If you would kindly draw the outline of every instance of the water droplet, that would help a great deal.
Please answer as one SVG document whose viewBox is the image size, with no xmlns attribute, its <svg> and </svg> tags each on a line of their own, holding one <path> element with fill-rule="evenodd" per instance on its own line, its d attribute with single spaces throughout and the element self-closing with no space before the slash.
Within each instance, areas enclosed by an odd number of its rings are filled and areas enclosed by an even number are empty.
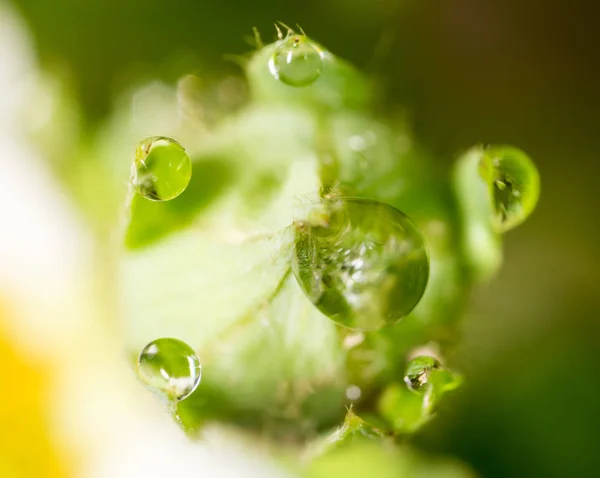
<svg viewBox="0 0 600 478">
<path fill-rule="evenodd" d="M 138 193 L 147 199 L 155 201 L 165 201 L 173 199 L 180 195 L 186 188 L 191 178 L 192 170 L 191 160 L 183 147 L 174 140 L 164 137 L 151 137 L 142 141 L 138 146 L 132 168 L 131 180 Z"/>
<path fill-rule="evenodd" d="M 365 199 L 353 198 L 326 200 L 315 206 L 314 211 L 308 214 L 309 221 L 296 223 L 295 253 L 292 266 L 295 276 L 303 290 L 320 311 L 339 324 L 359 330 L 375 330 L 385 325 L 396 322 L 409 313 L 419 302 L 425 290 L 429 273 L 429 262 L 424 239 L 415 225 L 409 218 L 395 208 L 379 202 Z"/>
<path fill-rule="evenodd" d="M 422 356 L 412 359 L 407 365 L 404 380 L 407 386 L 411 391 L 418 392 L 424 391 L 429 382 L 430 373 L 434 370 L 440 369 L 442 364 L 436 359 L 429 356 Z"/>
<path fill-rule="evenodd" d="M 324 54 L 313 42 L 303 35 L 293 35 L 281 41 L 281 43 L 275 50 L 269 61 L 269 69 L 274 78 L 289 86 L 300 87 L 309 85 L 319 78 L 322 72 Z"/>
<path fill-rule="evenodd" d="M 173 338 L 161 338 L 150 343 L 139 353 L 137 367 L 138 376 L 147 388 L 161 395 L 170 401 L 180 401 L 189 396 L 196 388 L 200 382 L 201 376 L 201 366 L 198 358 L 193 349 L 184 342 Z"/>
<path fill-rule="evenodd" d="M 486 149 L 480 162 L 480 173 L 483 179 L 488 183 L 494 216 L 493 221 L 495 226 L 501 233 L 513 228 L 523 222 L 533 212 L 539 197 L 540 181 L 537 169 L 527 154 L 517 148 L 506 146 L 499 146 Z"/>
<path fill-rule="evenodd" d="M 355 385 L 351 385 L 347 387 L 346 392 L 346 396 L 348 400 L 355 401 L 359 399 L 360 399 L 362 393 L 360 388 Z"/>
</svg>

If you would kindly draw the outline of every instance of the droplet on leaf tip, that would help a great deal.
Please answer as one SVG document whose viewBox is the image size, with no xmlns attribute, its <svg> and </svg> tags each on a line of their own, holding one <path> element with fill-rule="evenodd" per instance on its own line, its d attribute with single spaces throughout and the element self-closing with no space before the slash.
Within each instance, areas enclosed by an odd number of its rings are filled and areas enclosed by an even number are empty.
<svg viewBox="0 0 600 478">
<path fill-rule="evenodd" d="M 484 150 L 479 166 L 481 176 L 488 184 L 489 191 L 493 214 L 492 221 L 498 232 L 505 232 L 524 222 L 534 210 L 539 198 L 540 183 L 539 174 L 535 165 L 526 153 L 516 148 L 508 146 L 496 146 Z"/>
<path fill-rule="evenodd" d="M 292 35 L 285 39 L 276 48 L 269 60 L 269 70 L 274 78 L 289 86 L 298 87 L 302 87 L 310 85 L 320 77 L 323 67 L 323 61 L 324 53 L 309 39 L 303 35 Z"/>
<path fill-rule="evenodd" d="M 405 383 L 410 390 L 414 392 L 421 392 L 425 390 L 429 382 L 430 373 L 434 370 L 440 369 L 441 365 L 439 361 L 433 357 L 429 356 L 420 356 L 414 358 L 407 363 L 404 379 Z"/>
</svg>

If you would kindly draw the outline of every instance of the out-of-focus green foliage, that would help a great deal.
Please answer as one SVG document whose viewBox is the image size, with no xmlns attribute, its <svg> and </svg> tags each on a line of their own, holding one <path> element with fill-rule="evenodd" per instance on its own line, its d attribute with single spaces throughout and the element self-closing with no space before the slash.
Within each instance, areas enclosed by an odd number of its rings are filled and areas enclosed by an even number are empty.
<svg viewBox="0 0 600 478">
<path fill-rule="evenodd" d="M 475 280 L 483 280 L 494 275 L 500 266 L 502 261 L 501 236 L 497 233 L 492 224 L 494 214 L 488 191 L 488 184 L 482 178 L 480 174 L 480 162 L 483 156 L 483 147 L 475 147 L 461 157 L 455 168 L 454 175 L 454 183 L 457 199 L 461 212 L 460 218 L 462 225 L 463 249 L 471 274 Z"/>
<path fill-rule="evenodd" d="M 421 455 L 405 448 L 395 448 L 369 442 L 360 441 L 336 449 L 319 457 L 313 461 L 304 475 L 308 478 L 327 478 L 332 477 L 361 478 L 367 475 L 385 478 L 467 478 L 474 476 L 472 472 L 459 463 L 448 460 L 440 460 L 433 457 Z"/>
<path fill-rule="evenodd" d="M 476 281 L 488 279 L 496 273 L 502 262 L 501 237 L 502 233 L 519 225 L 533 212 L 539 198 L 540 180 L 536 167 L 523 151 L 509 146 L 499 146 L 488 148 L 479 146 L 471 149 L 460 158 L 455 167 L 453 177 L 453 185 L 459 207 L 463 242 L 463 253 L 466 259 L 471 277 Z"/>
<path fill-rule="evenodd" d="M 378 409 L 381 414 L 386 420 L 391 428 L 397 433 L 410 433 L 415 431 L 430 419 L 433 408 L 432 394 L 430 389 L 422 394 L 415 393 L 409 390 L 403 382 L 389 384 L 379 399 Z"/>
<path fill-rule="evenodd" d="M 362 477 L 367 474 L 379 477 L 409 478 L 416 477 L 467 478 L 473 476 L 469 469 L 456 462 L 423 456 L 404 446 L 397 446 L 391 437 L 386 435 L 366 422 L 349 410 L 341 427 L 312 447 L 309 464 L 304 474 L 307 478 L 334 477 Z"/>
</svg>

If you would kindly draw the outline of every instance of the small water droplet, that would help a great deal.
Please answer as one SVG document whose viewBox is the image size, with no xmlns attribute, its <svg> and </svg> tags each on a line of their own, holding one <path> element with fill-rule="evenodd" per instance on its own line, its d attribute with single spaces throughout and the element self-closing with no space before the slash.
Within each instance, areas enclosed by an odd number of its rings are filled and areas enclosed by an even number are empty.
<svg viewBox="0 0 600 478">
<path fill-rule="evenodd" d="M 138 376 L 146 387 L 170 401 L 180 401 L 189 396 L 196 388 L 200 382 L 201 376 L 201 365 L 197 356 L 192 348 L 184 342 L 173 338 L 161 338 L 150 343 L 139 353 L 137 367 Z"/>
<path fill-rule="evenodd" d="M 360 399 L 362 393 L 360 388 L 355 385 L 351 385 L 347 387 L 346 391 L 346 395 L 347 399 L 351 401 L 355 401 Z"/>
<path fill-rule="evenodd" d="M 507 146 L 498 146 L 485 150 L 480 163 L 480 173 L 482 177 L 489 185 L 490 196 L 494 213 L 493 221 L 496 228 L 501 232 L 505 232 L 520 224 L 533 212 L 539 197 L 540 182 L 538 172 L 533 162 L 524 152 L 516 148 Z"/>
<path fill-rule="evenodd" d="M 292 266 L 295 275 L 302 289 L 321 312 L 339 324 L 359 330 L 375 330 L 387 324 L 395 323 L 410 312 L 420 300 L 425 290 L 429 274 L 429 261 L 424 239 L 415 225 L 409 218 L 395 208 L 379 202 L 365 199 L 350 198 L 326 200 L 315 207 L 318 212 L 307 217 L 320 217 L 319 222 L 311 221 L 296 224 L 295 252 Z"/>
<path fill-rule="evenodd" d="M 151 137 L 144 140 L 138 145 L 132 166 L 131 179 L 133 185 L 139 194 L 147 199 L 154 201 L 166 201 L 176 198 L 185 190 L 189 183 L 192 173 L 192 166 L 190 158 L 184 148 L 174 140 L 164 137 Z"/>
<path fill-rule="evenodd" d="M 429 356 L 421 356 L 413 359 L 407 364 L 405 374 L 404 380 L 407 386 L 411 391 L 420 392 L 425 389 L 429 382 L 429 377 L 432 370 L 440 369 L 442 364 L 436 359 Z"/>
<path fill-rule="evenodd" d="M 303 35 L 293 35 L 281 41 L 281 43 L 275 50 L 269 61 L 269 69 L 274 78 L 289 86 L 298 87 L 308 86 L 318 79 L 322 72 L 324 54 L 313 42 Z"/>
</svg>

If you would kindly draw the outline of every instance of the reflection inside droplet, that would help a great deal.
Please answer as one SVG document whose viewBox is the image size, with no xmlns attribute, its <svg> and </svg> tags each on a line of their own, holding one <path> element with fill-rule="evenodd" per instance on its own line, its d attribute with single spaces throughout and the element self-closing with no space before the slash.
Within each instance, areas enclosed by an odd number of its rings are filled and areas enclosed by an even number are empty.
<svg viewBox="0 0 600 478">
<path fill-rule="evenodd" d="M 139 194 L 147 199 L 154 201 L 165 201 L 173 199 L 180 195 L 187 187 L 191 178 L 192 170 L 191 160 L 183 147 L 172 139 L 164 137 L 150 137 L 141 142 L 137 148 L 135 158 L 132 165 L 131 182 Z"/>
<path fill-rule="evenodd" d="M 500 232 L 504 232 L 515 227 L 524 221 L 534 209 L 538 201 L 540 184 L 539 175 L 533 162 L 522 150 L 508 146 L 490 147 L 484 151 L 480 164 L 480 175 L 489 184 L 490 197 L 494 214 L 493 221 L 494 225 Z"/>
<path fill-rule="evenodd" d="M 296 223 L 295 253 L 293 263 L 293 269 L 298 282 L 311 301 L 327 316 L 341 325 L 362 330 L 375 330 L 387 324 L 396 322 L 409 313 L 419 302 L 425 290 L 429 273 L 429 262 L 424 239 L 412 221 L 398 210 L 379 202 L 357 198 L 327 200 L 315 206 L 315 212 L 307 215 L 307 221 Z"/>
<path fill-rule="evenodd" d="M 198 358 L 193 349 L 183 341 L 171 338 L 162 338 L 149 343 L 139 354 L 137 364 L 137 370 L 139 378 L 146 387 L 170 401 L 180 401 L 189 396 L 196 388 L 200 382 L 201 376 L 201 366 Z"/>
<path fill-rule="evenodd" d="M 281 41 L 281 44 L 277 46 L 269 61 L 269 69 L 274 78 L 289 86 L 300 87 L 309 85 L 319 78 L 321 74 L 323 66 L 323 53 L 313 42 L 303 35 L 293 35 Z"/>
<path fill-rule="evenodd" d="M 424 390 L 429 383 L 429 378 L 430 374 L 433 370 L 440 369 L 441 365 L 437 359 L 429 356 L 421 356 L 412 359 L 407 365 L 404 380 L 409 389 L 415 392 L 420 392 Z"/>
</svg>

